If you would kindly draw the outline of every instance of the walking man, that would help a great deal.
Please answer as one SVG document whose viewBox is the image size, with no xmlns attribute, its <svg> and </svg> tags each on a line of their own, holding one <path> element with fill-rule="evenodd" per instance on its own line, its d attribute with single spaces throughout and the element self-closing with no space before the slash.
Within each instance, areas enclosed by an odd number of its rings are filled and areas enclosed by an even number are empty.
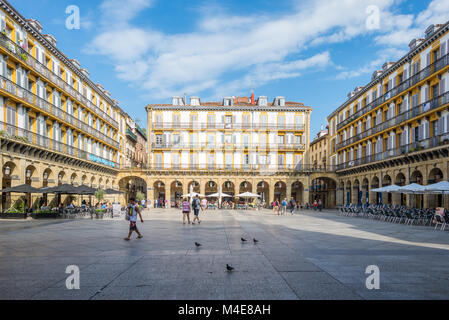
<svg viewBox="0 0 449 320">
<path fill-rule="evenodd" d="M 287 207 L 287 200 L 285 197 L 284 200 L 282 202 L 282 207 L 281 214 L 284 215 L 286 211 Z"/>
<path fill-rule="evenodd" d="M 296 203 L 293 197 L 291 197 L 290 204 L 290 210 L 292 216 L 293 214 L 293 213 L 296 207 Z"/>
<path fill-rule="evenodd" d="M 139 215 L 142 224 L 144 222 L 141 214 L 139 206 L 136 202 L 134 198 L 130 198 L 130 203 L 128 207 L 127 218 L 130 222 L 130 227 L 128 237 L 123 240 L 129 241 L 131 236 L 134 231 L 138 234 L 138 239 L 144 238 L 143 237 L 143 236 L 139 231 L 137 227 L 137 215 Z"/>
<path fill-rule="evenodd" d="M 192 205 L 194 212 L 194 218 L 192 222 L 192 224 L 195 224 L 195 220 L 196 222 L 197 220 L 199 225 L 201 222 L 201 220 L 199 220 L 199 212 L 201 208 L 201 203 L 198 195 L 197 194 L 193 200 Z"/>
</svg>

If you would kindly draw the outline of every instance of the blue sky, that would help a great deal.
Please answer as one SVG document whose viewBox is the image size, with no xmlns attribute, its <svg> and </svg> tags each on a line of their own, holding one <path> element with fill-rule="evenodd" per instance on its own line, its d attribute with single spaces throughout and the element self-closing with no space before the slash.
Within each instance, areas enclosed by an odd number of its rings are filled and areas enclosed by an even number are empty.
<svg viewBox="0 0 449 320">
<path fill-rule="evenodd" d="M 172 95 L 200 96 L 204 100 L 221 101 L 223 96 L 249 96 L 253 86 L 256 96 L 265 95 L 272 99 L 276 96 L 285 96 L 288 101 L 298 101 L 313 107 L 311 135 L 315 135 L 326 122 L 326 117 L 346 100 L 347 94 L 357 86 L 366 84 L 375 70 L 380 69 L 384 62 L 395 61 L 407 52 L 409 42 L 414 38 L 422 36 L 427 26 L 433 23 L 446 23 L 449 19 L 449 0 L 417 1 L 391 0 L 313 0 L 241 1 L 119 0 L 90 1 L 86 0 L 9 0 L 24 17 L 40 20 L 45 33 L 53 34 L 58 39 L 58 47 L 70 58 L 76 58 L 88 69 L 94 82 L 101 83 L 133 118 L 139 118 L 146 124 L 144 106 L 150 103 L 168 103 Z M 65 27 L 66 9 L 70 4 L 80 7 L 81 30 L 70 30 Z"/>
</svg>

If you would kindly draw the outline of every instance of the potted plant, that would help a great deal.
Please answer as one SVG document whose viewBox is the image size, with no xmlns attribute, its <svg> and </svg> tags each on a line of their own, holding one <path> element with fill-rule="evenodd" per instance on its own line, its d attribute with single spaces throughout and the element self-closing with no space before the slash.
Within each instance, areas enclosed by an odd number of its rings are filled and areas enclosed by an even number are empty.
<svg viewBox="0 0 449 320">
<path fill-rule="evenodd" d="M 101 189 L 100 189 L 95 192 L 95 197 L 100 203 L 103 199 L 104 201 L 105 191 Z M 96 217 L 96 219 L 102 219 L 104 214 L 104 210 L 97 210 L 95 211 Z"/>
<path fill-rule="evenodd" d="M 26 219 L 25 207 L 25 203 L 22 199 L 18 199 L 12 207 L 4 211 L 4 213 L 0 214 L 0 218 L 5 219 Z"/>
</svg>

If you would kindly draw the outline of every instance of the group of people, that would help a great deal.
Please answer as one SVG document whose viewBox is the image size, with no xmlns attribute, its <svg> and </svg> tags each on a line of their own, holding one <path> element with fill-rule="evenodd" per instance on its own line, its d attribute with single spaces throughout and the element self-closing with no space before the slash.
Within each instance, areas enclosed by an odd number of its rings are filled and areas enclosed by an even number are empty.
<svg viewBox="0 0 449 320">
<path fill-rule="evenodd" d="M 186 222 L 186 217 L 188 221 L 188 225 L 192 223 L 194 225 L 197 221 L 199 225 L 202 222 L 199 218 L 199 214 L 200 210 L 203 211 L 207 210 L 207 201 L 206 199 L 200 200 L 198 195 L 196 195 L 193 199 L 191 205 L 187 198 L 184 198 L 181 205 L 181 208 L 183 216 L 183 223 L 185 226 Z M 193 209 L 194 214 L 194 218 L 192 222 L 190 220 L 190 213 Z"/>
<path fill-rule="evenodd" d="M 293 211 L 294 213 L 295 209 L 299 210 L 300 206 L 300 204 L 296 203 L 295 199 L 292 196 L 289 202 L 286 197 L 282 202 L 280 200 L 279 202 L 279 198 L 274 200 L 272 204 L 273 210 L 278 215 L 284 215 L 287 211 L 288 208 L 293 216 Z"/>
<path fill-rule="evenodd" d="M 316 200 L 315 198 L 313 205 L 313 207 L 315 211 L 319 210 L 321 212 L 323 208 L 322 200 L 320 199 Z"/>
</svg>

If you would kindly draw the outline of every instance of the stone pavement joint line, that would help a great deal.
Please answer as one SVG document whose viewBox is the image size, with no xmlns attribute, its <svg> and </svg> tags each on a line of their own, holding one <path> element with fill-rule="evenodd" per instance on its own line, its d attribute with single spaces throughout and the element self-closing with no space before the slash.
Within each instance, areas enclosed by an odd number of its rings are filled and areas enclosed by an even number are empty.
<svg viewBox="0 0 449 320">
<path fill-rule="evenodd" d="M 201 225 L 182 225 L 182 216 L 178 210 L 152 209 L 144 213 L 144 223 L 137 223 L 145 238 L 137 240 L 135 234 L 129 243 L 123 240 L 128 231 L 128 222 L 124 220 L 84 220 L 0 221 L 0 299 L 46 299 L 53 300 L 76 299 L 88 300 L 127 299 L 181 299 L 185 300 L 208 299 L 262 300 L 331 299 L 449 299 L 449 276 L 447 272 L 449 249 L 449 233 L 434 230 L 428 227 L 412 226 L 339 216 L 333 211 L 314 212 L 306 211 L 293 215 L 277 216 L 271 211 L 245 211 L 211 210 L 200 214 Z M 64 284 L 69 275 L 65 273 L 67 265 L 77 265 L 80 269 L 80 290 L 68 290 Z M 380 290 L 366 289 L 366 267 L 374 264 L 380 268 Z M 233 272 L 226 272 L 226 263 L 236 268 Z M 241 237 L 249 240 L 242 244 Z M 201 243 L 202 247 L 196 247 L 195 242 Z M 252 238 L 260 240 L 256 245 Z"/>
</svg>

